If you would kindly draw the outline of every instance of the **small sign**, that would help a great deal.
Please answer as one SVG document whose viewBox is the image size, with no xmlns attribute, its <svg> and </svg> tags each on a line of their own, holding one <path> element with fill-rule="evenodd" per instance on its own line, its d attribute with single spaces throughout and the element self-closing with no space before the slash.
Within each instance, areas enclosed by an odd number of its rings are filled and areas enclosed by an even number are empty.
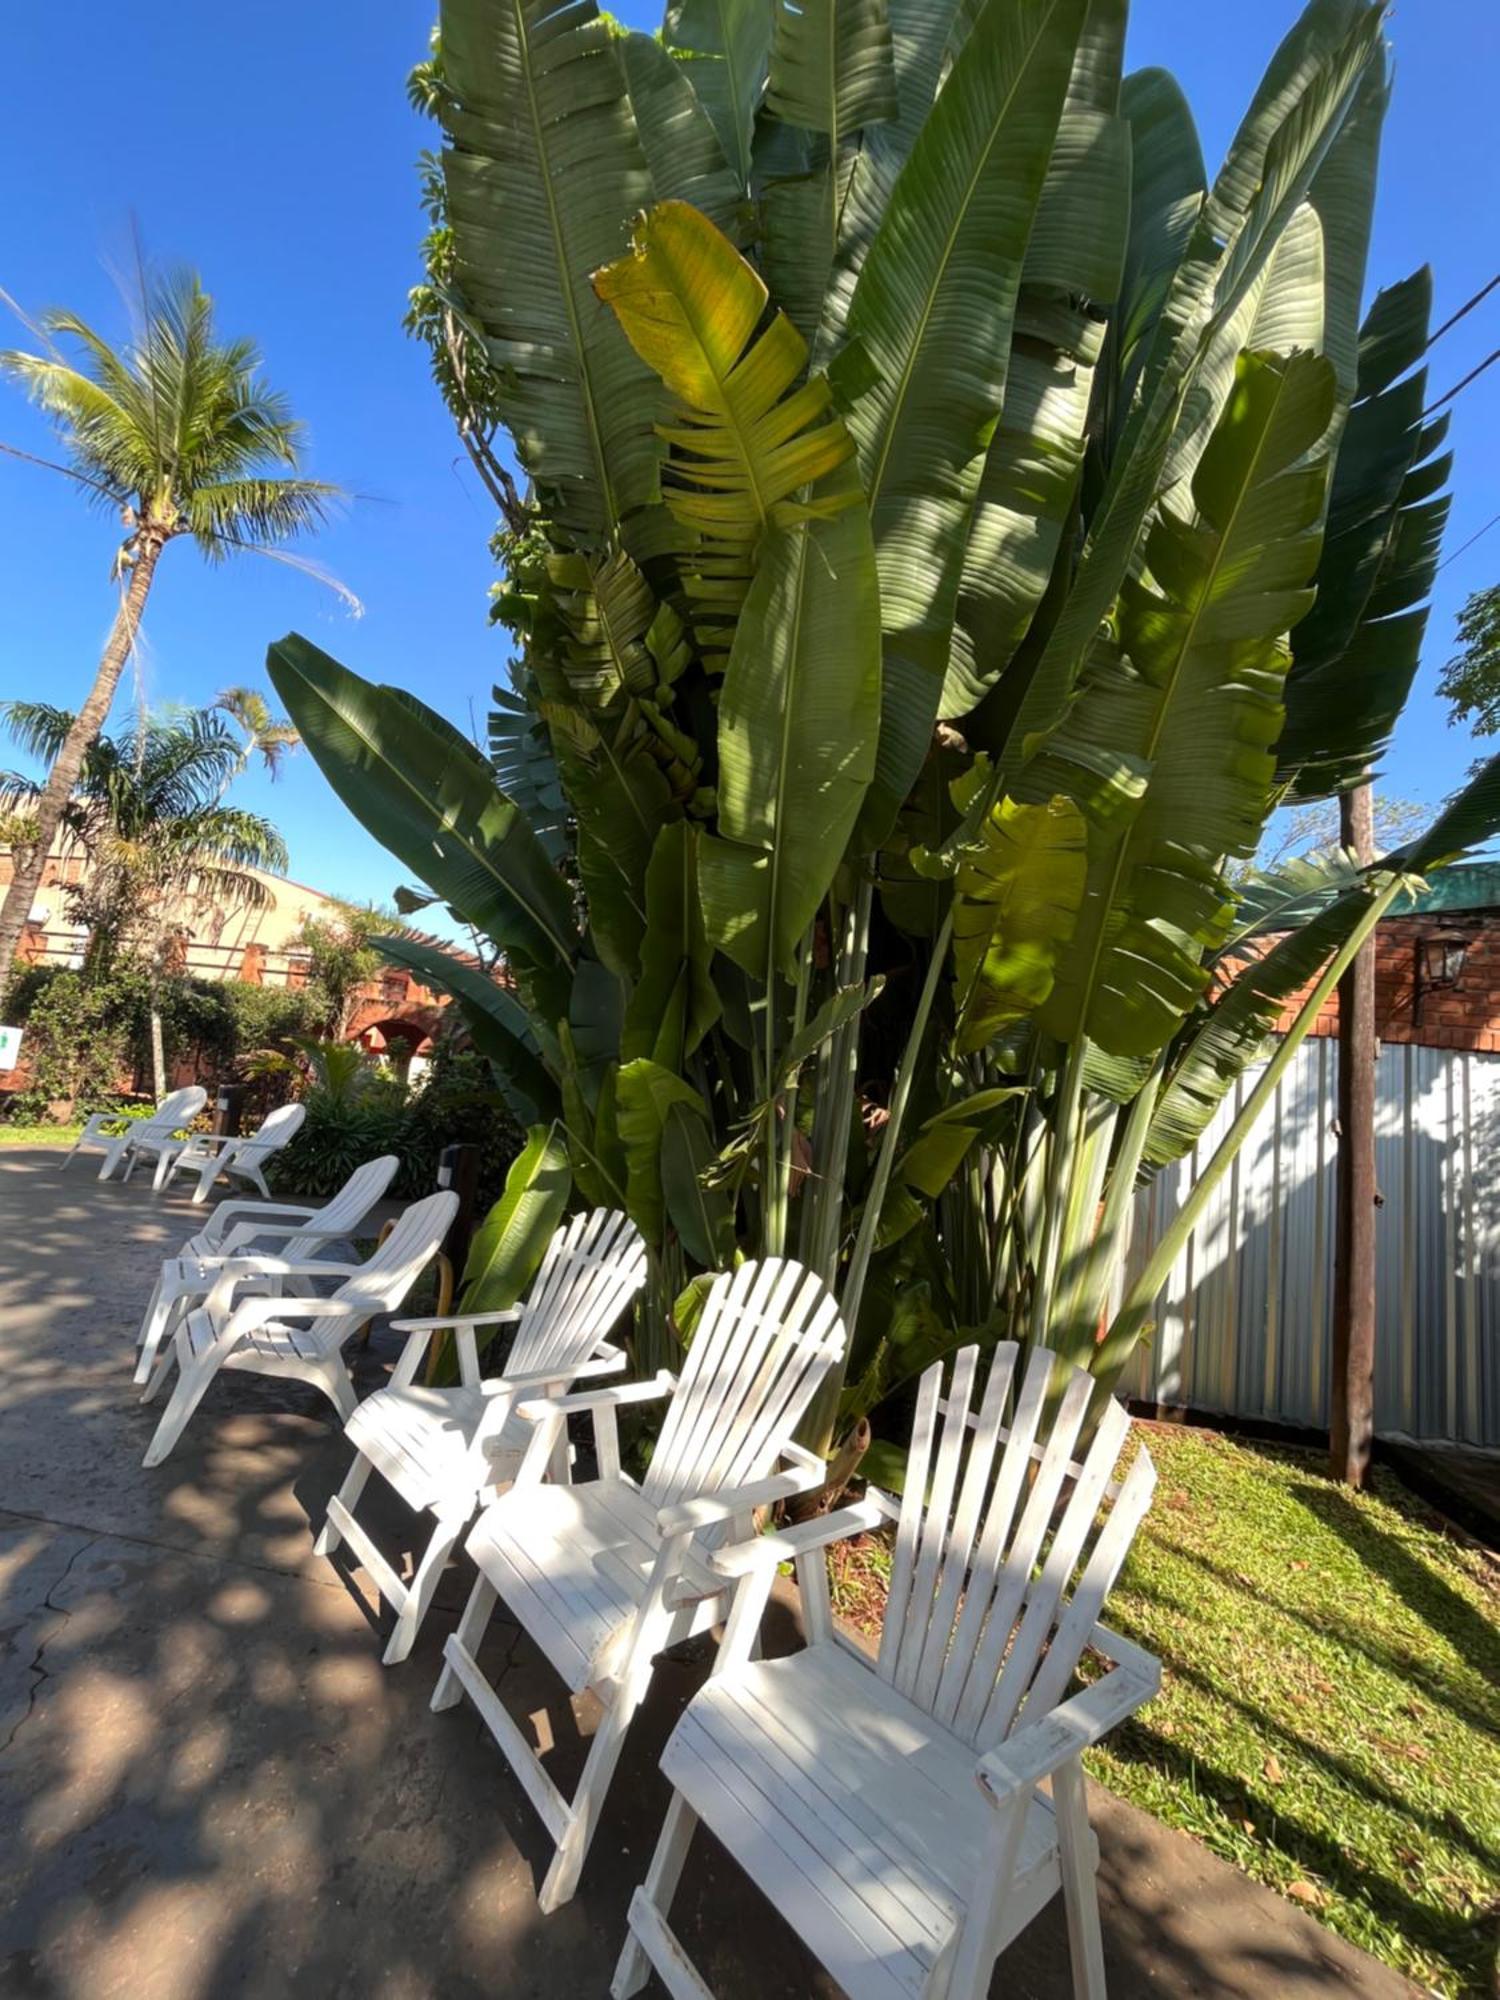
<svg viewBox="0 0 1500 2000">
<path fill-rule="evenodd" d="M 18 1063 L 23 1034 L 22 1028 L 16 1027 L 0 1026 L 0 1070 L 14 1069 Z"/>
</svg>

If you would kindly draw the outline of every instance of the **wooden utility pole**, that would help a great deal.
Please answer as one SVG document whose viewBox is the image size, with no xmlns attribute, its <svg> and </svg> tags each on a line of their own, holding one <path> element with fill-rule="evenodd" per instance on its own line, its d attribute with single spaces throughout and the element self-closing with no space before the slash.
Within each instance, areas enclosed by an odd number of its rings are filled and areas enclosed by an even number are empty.
<svg viewBox="0 0 1500 2000">
<path fill-rule="evenodd" d="M 1377 1045 L 1375 1019 L 1376 938 L 1371 934 L 1339 984 L 1337 1205 L 1330 1422 L 1331 1476 L 1358 1488 L 1364 1484 L 1370 1463 L 1374 1423 L 1376 1170 L 1374 1118 Z M 1342 794 L 1340 805 L 1342 842 L 1363 866 L 1374 860 L 1373 801 L 1369 785 Z"/>
</svg>

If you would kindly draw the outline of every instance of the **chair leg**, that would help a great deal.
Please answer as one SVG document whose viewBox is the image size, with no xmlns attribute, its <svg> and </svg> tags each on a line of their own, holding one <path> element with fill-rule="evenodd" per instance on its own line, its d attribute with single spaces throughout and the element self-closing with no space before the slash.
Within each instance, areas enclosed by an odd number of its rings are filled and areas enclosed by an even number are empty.
<svg viewBox="0 0 1500 2000">
<path fill-rule="evenodd" d="M 336 1498 L 352 1513 L 374 1468 L 363 1455 L 357 1453 Z M 321 1556 L 332 1556 L 341 1544 L 342 1538 L 341 1532 L 330 1517 L 325 1522 L 314 1543 L 314 1552 Z"/>
<path fill-rule="evenodd" d="M 597 1729 L 571 1806 L 569 1822 L 539 1892 L 538 1905 L 543 1914 L 550 1914 L 573 1898 L 632 1718 L 645 1691 L 628 1673 Z"/>
<path fill-rule="evenodd" d="M 162 1279 L 158 1276 L 148 1300 L 136 1338 L 137 1348 L 143 1347 L 148 1340 L 153 1319 L 161 1303 L 162 1295 Z"/>
<path fill-rule="evenodd" d="M 699 1819 L 679 1792 L 674 1791 L 641 1893 L 665 1920 Z M 611 1984 L 611 2000 L 631 2000 L 645 1984 L 651 1970 L 650 1957 L 632 1930 L 628 1935 Z"/>
<path fill-rule="evenodd" d="M 172 1335 L 182 1302 L 182 1295 L 176 1292 L 164 1298 L 159 1281 L 152 1297 L 139 1338 L 139 1350 L 132 1381 L 137 1385 L 146 1385 L 152 1377 L 163 1342 Z M 142 1401 L 151 1400 L 148 1394 Z"/>
<path fill-rule="evenodd" d="M 104 1148 L 104 1155 L 97 1178 L 101 1181 L 111 1178 L 125 1148 L 122 1140 L 105 1141 Z"/>
<path fill-rule="evenodd" d="M 177 1383 L 142 1462 L 148 1470 L 162 1463 L 174 1447 L 218 1370 L 217 1360 L 200 1360 L 180 1369 Z"/>
<path fill-rule="evenodd" d="M 269 1201 L 273 1198 L 260 1166 L 251 1163 L 245 1163 L 236 1168 L 238 1172 L 251 1180 L 265 1200 Z"/>
<path fill-rule="evenodd" d="M 153 1174 L 152 1185 L 154 1193 L 160 1193 L 171 1178 L 175 1170 L 176 1162 L 174 1156 L 168 1152 L 163 1152 L 158 1158 Z"/>
<path fill-rule="evenodd" d="M 1080 1761 L 1076 1757 L 1060 1767 L 1053 1776 L 1052 1793 L 1059 1847 L 1059 1859 L 1075 2000 L 1106 2000 L 1106 1982 L 1095 1873 L 1091 1852 L 1084 1777 Z"/>
<path fill-rule="evenodd" d="M 451 1551 L 467 1523 L 467 1518 L 450 1517 L 439 1520 L 426 1550 L 415 1571 L 383 1656 L 383 1664 L 389 1666 L 404 1661 L 410 1654 Z"/>
<path fill-rule="evenodd" d="M 454 1636 L 468 1654 L 476 1654 L 497 1604 L 498 1593 L 482 1572 L 476 1580 Z M 431 1698 L 430 1708 L 438 1713 L 455 1706 L 463 1699 L 463 1685 L 446 1660 Z"/>
<path fill-rule="evenodd" d="M 152 1403 L 165 1383 L 176 1358 L 175 1336 L 172 1341 L 158 1348 L 153 1368 L 140 1396 L 141 1405 Z"/>
<path fill-rule="evenodd" d="M 214 1183 L 218 1176 L 219 1168 L 217 1160 L 210 1160 L 203 1165 L 199 1172 L 198 1183 L 192 1194 L 193 1205 L 201 1205 L 205 1202 Z"/>
</svg>

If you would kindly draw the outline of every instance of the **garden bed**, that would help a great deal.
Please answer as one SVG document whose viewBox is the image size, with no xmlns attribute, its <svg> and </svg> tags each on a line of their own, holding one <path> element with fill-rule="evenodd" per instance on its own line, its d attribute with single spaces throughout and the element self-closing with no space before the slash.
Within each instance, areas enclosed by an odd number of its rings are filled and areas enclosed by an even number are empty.
<svg viewBox="0 0 1500 2000">
<path fill-rule="evenodd" d="M 1390 1474 L 1377 1470 L 1371 1492 L 1356 1496 L 1324 1480 L 1318 1455 L 1175 1427 L 1143 1425 L 1161 1476 L 1155 1501 L 1109 1609 L 1108 1622 L 1157 1653 L 1165 1666 L 1161 1696 L 1091 1759 L 1091 1773 L 1114 1791 L 1296 1901 L 1339 1934 L 1446 1997 L 1491 1993 L 1500 1906 L 1500 1569 L 1479 1550 L 1458 1539 Z M 877 1628 L 890 1557 L 877 1541 L 836 1552 L 832 1579 L 837 1610 L 858 1628 Z"/>
</svg>

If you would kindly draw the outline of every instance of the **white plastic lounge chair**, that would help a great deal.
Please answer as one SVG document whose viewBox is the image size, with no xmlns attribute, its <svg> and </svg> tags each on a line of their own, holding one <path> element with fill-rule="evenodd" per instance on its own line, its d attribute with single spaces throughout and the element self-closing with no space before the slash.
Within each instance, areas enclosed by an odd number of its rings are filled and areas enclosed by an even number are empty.
<svg viewBox="0 0 1500 2000">
<path fill-rule="evenodd" d="M 207 1102 L 207 1091 L 196 1085 L 179 1088 L 166 1096 L 148 1118 L 128 1121 L 123 1133 L 108 1136 L 101 1128 L 118 1120 L 119 1112 L 99 1112 L 91 1116 L 61 1165 L 64 1170 L 81 1150 L 99 1151 L 105 1154 L 97 1178 L 108 1179 L 123 1160 L 128 1180 L 137 1156 L 156 1155 L 165 1147 L 174 1144 L 177 1131 L 190 1124 Z"/>
<path fill-rule="evenodd" d="M 175 1358 L 178 1380 L 142 1463 L 147 1469 L 161 1463 L 173 1448 L 211 1381 L 223 1367 L 304 1381 L 322 1391 L 346 1419 L 357 1403 L 354 1388 L 340 1349 L 367 1319 L 395 1311 L 424 1267 L 437 1252 L 459 1203 L 452 1190 L 429 1195 L 406 1210 L 367 1262 L 355 1265 L 324 1262 L 283 1267 L 283 1279 L 342 1276 L 345 1280 L 330 1297 L 235 1297 L 245 1278 L 231 1269 L 221 1273 L 204 1305 L 191 1312 L 173 1336 L 172 1347 L 161 1355 L 142 1399 L 149 1402 L 159 1390 Z M 249 1279 L 251 1286 L 264 1281 L 260 1274 Z"/>
<path fill-rule="evenodd" d="M 268 1201 L 272 1195 L 264 1178 L 264 1166 L 269 1159 L 291 1141 L 303 1123 L 307 1112 L 300 1102 L 280 1106 L 270 1112 L 255 1133 L 244 1136 L 197 1135 L 160 1153 L 153 1181 L 154 1191 L 161 1192 L 179 1172 L 196 1172 L 199 1181 L 191 1197 L 195 1205 L 202 1205 L 218 1177 L 250 1182 Z"/>
<path fill-rule="evenodd" d="M 688 1846 L 701 1818 L 853 2000 L 983 2000 L 997 1955 L 1060 1889 L 1064 1897 L 1075 1994 L 1101 2000 L 1105 1990 L 1095 1883 L 1097 1847 L 1088 1825 L 1080 1754 L 1147 1701 L 1160 1685 L 1158 1662 L 1097 1622 L 1151 1496 L 1155 1469 L 1142 1449 L 1118 1486 L 1110 1485 L 1130 1424 L 1122 1405 L 1110 1401 L 1081 1465 L 1071 1457 L 1095 1384 L 1074 1368 L 1044 1446 L 1036 1442 L 1055 1358 L 1034 1350 L 1006 1424 L 1018 1349 L 1009 1342 L 996 1348 L 982 1405 L 971 1412 L 978 1349 L 960 1351 L 946 1403 L 937 1363 L 922 1378 L 900 1512 L 882 1496 L 717 1554 L 715 1567 L 740 1581 L 713 1675 L 681 1716 L 661 1760 L 675 1791 L 650 1869 L 629 1908 L 630 1935 L 611 1989 L 616 2000 L 639 1993 L 653 1964 L 674 1996 L 712 1997 L 666 1920 Z M 898 1518 L 889 1600 L 876 1662 L 832 1626 L 824 1550 L 839 1538 L 879 1526 Z M 779 1562 L 796 1562 L 809 1641 L 805 1650 L 773 1662 L 753 1658 L 752 1643 Z M 1065 1699 L 1086 1648 L 1114 1664 L 1102 1678 Z"/>
<path fill-rule="evenodd" d="M 624 1367 L 626 1357 L 605 1338 L 634 1299 L 646 1277 L 646 1249 L 634 1225 L 618 1211 L 600 1209 L 574 1217 L 553 1235 L 526 1304 L 502 1312 L 395 1323 L 409 1338 L 388 1385 L 362 1400 L 345 1427 L 357 1456 L 330 1507 L 316 1550 L 330 1556 L 345 1538 L 398 1617 L 383 1656 L 388 1666 L 408 1657 L 449 1555 L 483 1497 L 493 1497 L 513 1480 L 532 1436 L 532 1426 L 515 1412 L 517 1397 L 565 1393 L 575 1379 L 614 1372 Z M 436 1525 L 409 1584 L 403 1584 L 353 1514 L 371 1472 L 379 1472 L 413 1509 L 434 1515 Z M 423 1385 L 415 1377 L 430 1340 L 451 1329 L 456 1341 L 461 1381 L 453 1387 Z M 475 1329 L 513 1321 L 517 1327 L 501 1377 L 482 1381 L 478 1368 Z"/>
<path fill-rule="evenodd" d="M 444 1643 L 445 1666 L 431 1704 L 444 1710 L 468 1692 L 545 1823 L 557 1850 L 539 1896 L 543 1911 L 553 1910 L 573 1895 L 630 1721 L 648 1688 L 656 1655 L 718 1619 L 728 1579 L 710 1567 L 709 1550 L 732 1524 L 737 1537 L 749 1532 L 755 1507 L 819 1487 L 826 1475 L 822 1461 L 793 1442 L 794 1431 L 821 1380 L 843 1350 L 845 1333 L 835 1302 L 817 1277 L 791 1261 L 770 1259 L 719 1277 L 708 1295 L 678 1383 L 667 1372 L 650 1381 L 520 1404 L 519 1414 L 538 1426 L 512 1488 L 482 1512 L 465 1545 L 480 1571 L 458 1628 Z M 478 1649 L 499 1597 L 575 1693 L 591 1688 L 604 1708 L 575 1796 L 565 1800 L 476 1662 Z M 645 1478 L 639 1487 L 620 1467 L 615 1414 L 620 1407 L 668 1395 L 672 1399 Z M 599 1475 L 585 1484 L 544 1483 L 544 1475 L 575 1411 L 593 1414 Z"/>
<path fill-rule="evenodd" d="M 244 1201 L 223 1202 L 209 1214 L 204 1227 L 185 1243 L 175 1257 L 164 1261 L 137 1334 L 138 1354 L 133 1381 L 139 1385 L 149 1381 L 162 1340 L 194 1306 L 201 1305 L 229 1262 L 248 1280 L 258 1272 L 266 1274 L 268 1295 L 279 1296 L 283 1290 L 311 1295 L 316 1279 L 284 1277 L 285 1268 L 316 1263 L 346 1245 L 389 1185 L 401 1164 L 395 1155 L 383 1155 L 357 1168 L 337 1194 L 322 1206 Z"/>
</svg>

